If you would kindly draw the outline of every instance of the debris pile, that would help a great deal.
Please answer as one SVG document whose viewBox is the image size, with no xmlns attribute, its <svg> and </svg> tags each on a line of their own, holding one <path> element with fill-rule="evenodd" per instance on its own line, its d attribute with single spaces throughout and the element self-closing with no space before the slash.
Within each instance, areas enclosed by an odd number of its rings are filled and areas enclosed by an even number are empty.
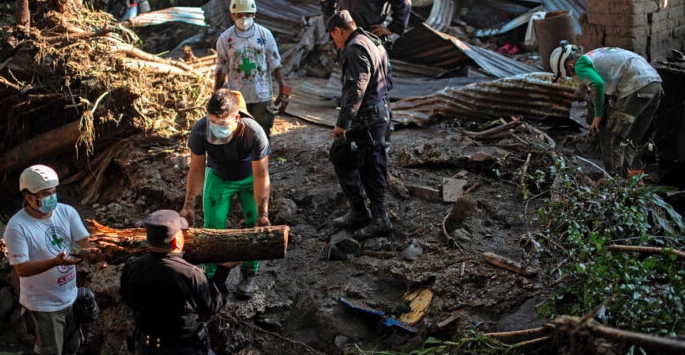
<svg viewBox="0 0 685 355">
<path fill-rule="evenodd" d="M 83 7 L 77 9 L 70 7 L 64 12 L 52 10 L 47 3 L 39 2 L 33 17 L 33 26 L 28 33 L 22 33 L 12 26 L 3 26 L 4 39 L 0 44 L 0 94 L 7 119 L 0 123 L 3 138 L 0 147 L 4 153 L 0 157 L 0 174 L 12 176 L 28 162 L 51 159 L 67 153 L 77 156 L 73 167 L 60 167 L 69 170 L 70 182 L 82 180 L 82 186 L 90 192 L 90 201 L 94 201 L 100 184 L 104 183 L 99 176 L 112 160 L 131 154 L 131 144 L 147 146 L 168 139 L 180 139 L 182 131 L 188 129 L 204 112 L 204 103 L 212 88 L 210 73 L 201 73 L 185 63 L 175 60 L 158 58 L 137 48 L 139 40 L 135 33 L 115 23 L 111 15 Z M 88 160 L 97 153 L 97 160 Z"/>
</svg>

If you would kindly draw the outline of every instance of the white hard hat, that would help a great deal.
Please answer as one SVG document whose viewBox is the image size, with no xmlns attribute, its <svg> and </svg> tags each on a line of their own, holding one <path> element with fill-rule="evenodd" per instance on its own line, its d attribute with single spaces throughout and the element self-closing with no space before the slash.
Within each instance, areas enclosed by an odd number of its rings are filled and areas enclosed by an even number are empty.
<svg viewBox="0 0 685 355">
<path fill-rule="evenodd" d="M 256 4 L 254 0 L 231 0 L 230 7 L 230 13 L 256 13 L 257 9 Z"/>
<path fill-rule="evenodd" d="M 562 40 L 557 48 L 551 53 L 549 62 L 553 73 L 555 74 L 555 80 L 559 78 L 565 78 L 567 73 L 565 66 L 566 62 L 570 57 L 574 56 L 578 53 L 582 52 L 582 48 L 572 44 L 565 40 Z"/>
<path fill-rule="evenodd" d="M 21 173 L 19 180 L 19 187 L 21 192 L 25 189 L 34 194 L 40 191 L 58 186 L 59 184 L 59 180 L 55 171 L 50 167 L 43 165 L 34 165 L 27 168 Z"/>
</svg>

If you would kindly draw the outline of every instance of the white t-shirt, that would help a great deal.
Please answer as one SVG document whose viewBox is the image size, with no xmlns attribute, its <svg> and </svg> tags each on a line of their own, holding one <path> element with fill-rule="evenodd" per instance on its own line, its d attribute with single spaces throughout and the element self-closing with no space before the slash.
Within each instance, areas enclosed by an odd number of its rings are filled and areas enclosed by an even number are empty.
<svg viewBox="0 0 685 355">
<path fill-rule="evenodd" d="M 68 205 L 59 203 L 49 219 L 37 219 L 29 215 L 23 208 L 8 221 L 3 237 L 8 249 L 10 265 L 16 265 L 28 261 L 35 261 L 53 258 L 63 250 L 69 255 L 72 243 L 90 235 L 75 209 Z M 44 312 L 50 312 L 64 309 L 72 305 L 77 296 L 76 275 L 76 265 L 60 265 L 43 272 L 29 277 L 20 277 L 20 304 L 30 310 Z"/>
<path fill-rule="evenodd" d="M 272 71 L 281 67 L 281 59 L 276 42 L 271 32 L 266 28 L 255 23 L 248 31 L 242 31 L 232 26 L 222 33 L 216 42 L 217 56 L 217 62 L 216 71 L 227 74 L 227 80 L 224 86 L 229 89 L 241 91 L 246 103 L 251 103 L 271 101 L 273 94 Z"/>
</svg>

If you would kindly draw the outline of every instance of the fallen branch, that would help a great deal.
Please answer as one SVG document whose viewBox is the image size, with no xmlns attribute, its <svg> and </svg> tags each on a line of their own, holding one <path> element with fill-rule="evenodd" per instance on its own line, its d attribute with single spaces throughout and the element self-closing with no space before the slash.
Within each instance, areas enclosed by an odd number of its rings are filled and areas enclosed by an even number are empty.
<svg viewBox="0 0 685 355">
<path fill-rule="evenodd" d="M 666 248 L 658 247 L 637 246 L 627 245 L 618 245 L 614 244 L 608 246 L 608 250 L 613 251 L 620 251 L 639 252 L 644 253 L 657 254 L 666 253 L 673 254 L 680 258 L 685 258 L 685 252 L 678 250 Z"/>
<path fill-rule="evenodd" d="M 464 135 L 470 138 L 483 139 L 488 139 L 501 138 L 501 134 L 521 124 L 522 117 L 521 116 L 517 117 L 513 117 L 511 122 L 507 123 L 503 125 L 479 132 L 473 132 L 464 130 L 460 132 Z"/>
<path fill-rule="evenodd" d="M 521 176 L 520 181 L 521 186 L 524 186 L 527 172 L 532 154 L 530 153 L 528 153 L 527 158 L 525 162 L 523 167 Z"/>
<path fill-rule="evenodd" d="M 499 255 L 490 252 L 486 252 L 482 254 L 485 261 L 491 264 L 513 272 L 520 274 L 524 276 L 534 276 L 538 274 L 540 270 L 524 267 L 520 263 Z"/>
<path fill-rule="evenodd" d="M 485 333 L 484 335 L 491 337 L 504 337 L 517 336 L 535 334 L 540 333 L 549 330 L 543 327 L 536 327 L 538 328 L 534 328 L 528 329 L 515 331 L 501 332 Z"/>
<path fill-rule="evenodd" d="M 674 338 L 658 337 L 636 332 L 622 330 L 602 325 L 591 318 L 585 321 L 577 317 L 556 317 L 545 326 L 552 327 L 556 330 L 569 334 L 573 334 L 574 341 L 582 341 L 576 337 L 582 336 L 587 338 L 587 344 L 592 343 L 588 340 L 599 337 L 631 344 L 639 347 L 646 348 L 647 353 L 670 354 L 681 354 L 685 353 L 685 341 Z"/>
</svg>

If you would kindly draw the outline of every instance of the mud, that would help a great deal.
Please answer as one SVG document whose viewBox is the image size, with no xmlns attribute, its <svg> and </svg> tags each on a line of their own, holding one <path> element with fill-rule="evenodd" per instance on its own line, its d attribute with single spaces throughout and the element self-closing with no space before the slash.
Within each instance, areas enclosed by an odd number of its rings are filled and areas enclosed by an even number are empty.
<svg viewBox="0 0 685 355">
<path fill-rule="evenodd" d="M 419 348 L 427 335 L 448 339 L 467 329 L 482 331 L 518 330 L 539 325 L 535 310 L 551 290 L 545 287 L 553 281 L 545 272 L 535 277 L 526 277 L 486 264 L 481 254 L 488 251 L 537 267 L 539 254 L 526 248 L 529 237 L 538 228 L 536 209 L 544 201 L 540 198 L 523 202 L 517 184 L 498 178 L 490 166 L 487 170 L 480 164 L 407 164 L 400 161 L 430 145 L 434 151 L 449 151 L 461 146 L 456 140 L 434 138 L 458 134 L 458 128 L 445 121 L 423 128 L 400 128 L 393 135 L 389 163 L 391 190 L 388 197 L 389 213 L 395 228 L 392 236 L 363 241 L 361 255 L 342 261 L 328 259 L 328 240 L 338 232 L 330 223 L 332 219 L 345 213 L 346 204 L 327 156 L 333 130 L 285 115 L 277 117 L 272 136 L 272 153 L 269 158 L 272 187 L 271 221 L 292 227 L 286 259 L 262 261 L 258 275 L 256 296 L 248 301 L 233 301 L 210 322 L 213 348 L 220 354 L 291 354 L 314 353 L 339 354 L 355 349 L 405 351 Z M 183 186 L 190 159 L 185 147 L 173 141 L 146 142 L 138 139 L 119 155 L 106 174 L 108 181 L 97 201 L 109 201 L 82 205 L 82 196 L 77 186 L 59 187 L 60 199 L 73 205 L 87 218 L 115 228 L 133 228 L 147 213 L 160 208 L 181 209 L 184 193 Z M 121 265 L 83 265 L 80 281 L 91 285 L 103 311 L 100 319 L 84 327 L 87 340 L 83 347 L 86 353 L 125 354 L 125 337 L 132 329 L 132 317 L 116 293 Z M 426 313 L 414 327 L 416 334 L 381 325 L 381 320 L 353 310 L 339 301 L 343 297 L 383 312 L 396 319 L 409 311 L 409 304 L 401 298 L 405 292 L 423 288 L 431 289 L 433 297 Z M 426 190 L 440 191 L 444 178 L 465 179 L 469 204 L 458 212 L 457 223 L 444 224 L 455 204 L 441 201 L 440 195 L 421 193 Z M 238 203 L 228 217 L 228 228 L 241 228 L 243 220 Z M 237 270 L 231 272 L 228 289 L 235 290 L 238 280 Z M 199 207 L 198 225 L 202 221 Z M 511 151 L 514 156 L 524 152 Z M 491 149 L 487 154 L 497 156 Z"/>
</svg>

